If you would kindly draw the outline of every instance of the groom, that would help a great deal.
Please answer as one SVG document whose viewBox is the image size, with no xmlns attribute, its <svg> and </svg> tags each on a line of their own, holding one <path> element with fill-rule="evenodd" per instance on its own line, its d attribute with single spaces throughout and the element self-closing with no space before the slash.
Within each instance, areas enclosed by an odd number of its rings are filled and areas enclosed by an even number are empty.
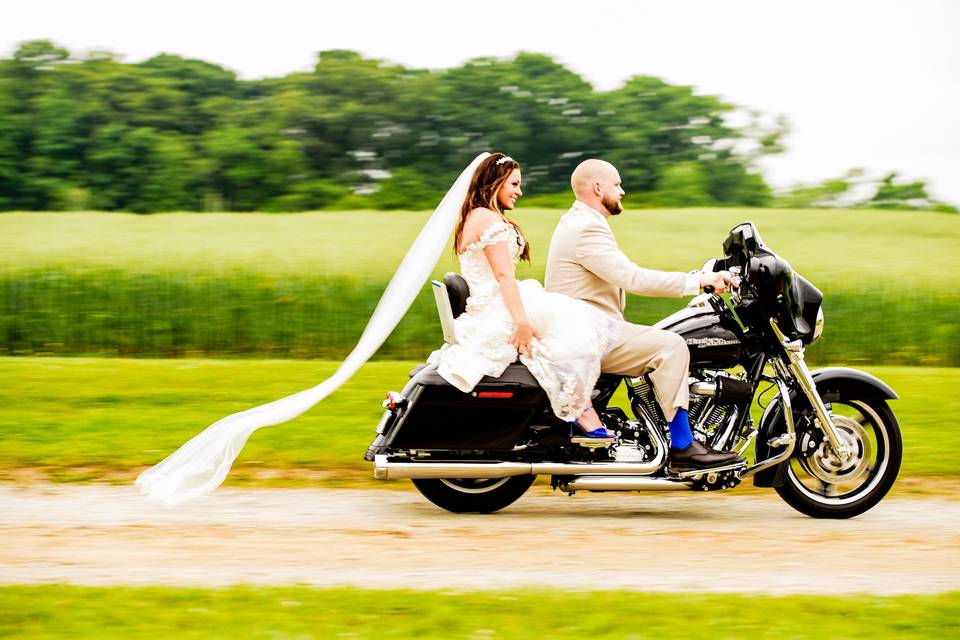
<svg viewBox="0 0 960 640">
<path fill-rule="evenodd" d="M 733 281 L 728 273 L 693 273 L 665 272 L 642 268 L 631 261 L 618 247 L 607 219 L 623 212 L 621 200 L 625 194 L 618 171 L 609 163 L 595 158 L 581 163 L 572 174 L 571 183 L 577 201 L 560 220 L 552 238 L 547 260 L 545 279 L 545 289 L 586 301 L 609 315 L 622 320 L 625 303 L 625 290 L 637 295 L 676 297 L 695 295 L 707 284 L 722 293 Z M 669 421 L 671 444 L 668 459 L 671 472 L 679 472 L 724 466 L 740 461 L 736 454 L 717 451 L 702 444 L 692 436 L 687 414 L 689 350 L 679 334 L 625 322 L 625 329 L 620 341 L 601 362 L 601 371 L 634 377 L 649 374 L 665 418 Z"/>
</svg>

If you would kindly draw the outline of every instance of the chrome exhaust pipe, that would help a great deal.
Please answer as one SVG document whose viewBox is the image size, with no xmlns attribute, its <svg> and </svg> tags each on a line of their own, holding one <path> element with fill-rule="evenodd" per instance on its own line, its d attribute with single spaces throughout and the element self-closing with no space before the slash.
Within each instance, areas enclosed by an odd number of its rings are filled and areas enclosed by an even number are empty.
<svg viewBox="0 0 960 640">
<path fill-rule="evenodd" d="M 580 476 L 584 475 L 637 476 L 649 475 L 661 469 L 666 459 L 667 444 L 662 434 L 648 424 L 644 424 L 655 449 L 653 457 L 650 461 L 634 462 L 559 463 L 547 462 L 526 463 L 516 462 L 461 462 L 449 461 L 427 462 L 408 462 L 390 461 L 385 454 L 374 456 L 374 478 L 382 480 L 407 479 L 440 479 L 451 478 L 488 479 L 527 475 Z"/>
<path fill-rule="evenodd" d="M 386 455 L 376 455 L 374 461 L 374 477 L 381 480 L 462 478 L 487 479 L 526 475 L 648 475 L 660 469 L 663 462 L 662 449 L 653 460 L 645 462 L 554 463 L 486 462 L 391 462 Z"/>
<path fill-rule="evenodd" d="M 532 475 L 531 463 L 503 462 L 390 462 L 386 455 L 375 455 L 374 460 L 374 477 L 379 480 L 410 479 L 435 479 L 452 478 L 487 479 L 526 475 Z"/>
<path fill-rule="evenodd" d="M 558 484 L 558 489 L 565 492 L 584 491 L 678 491 L 691 490 L 692 486 L 679 480 L 674 480 L 663 478 L 652 478 L 640 476 L 580 476 Z"/>
<path fill-rule="evenodd" d="M 647 475 L 658 471 L 662 464 L 662 457 L 658 457 L 651 461 L 641 462 L 608 462 L 586 463 L 531 463 L 532 473 L 536 475 L 585 475 L 606 474 Z"/>
</svg>

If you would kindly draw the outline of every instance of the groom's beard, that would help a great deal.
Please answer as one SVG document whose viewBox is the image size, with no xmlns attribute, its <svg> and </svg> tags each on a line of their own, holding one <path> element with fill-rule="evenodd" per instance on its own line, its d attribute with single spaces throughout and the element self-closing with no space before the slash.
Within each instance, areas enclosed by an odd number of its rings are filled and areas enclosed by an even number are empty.
<svg viewBox="0 0 960 640">
<path fill-rule="evenodd" d="M 623 206 L 621 201 L 617 199 L 608 197 L 603 197 L 601 203 L 610 215 L 620 215 L 623 211 Z"/>
</svg>

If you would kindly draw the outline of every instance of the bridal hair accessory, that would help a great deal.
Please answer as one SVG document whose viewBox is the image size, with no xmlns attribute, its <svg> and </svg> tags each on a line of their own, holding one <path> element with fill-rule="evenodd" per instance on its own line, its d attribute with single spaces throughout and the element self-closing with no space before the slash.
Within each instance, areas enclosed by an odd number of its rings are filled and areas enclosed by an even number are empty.
<svg viewBox="0 0 960 640">
<path fill-rule="evenodd" d="M 316 386 L 275 401 L 228 416 L 208 427 L 154 467 L 146 470 L 138 477 L 136 484 L 149 499 L 171 506 L 213 490 L 222 483 L 249 436 L 257 429 L 282 423 L 299 416 L 341 386 L 376 352 L 404 316 L 433 270 L 453 230 L 476 168 L 490 153 L 481 153 L 459 176 L 423 227 L 393 275 L 356 345 L 332 376 Z"/>
<path fill-rule="evenodd" d="M 509 162 L 513 162 L 513 158 L 505 155 L 497 160 L 494 164 L 499 165 Z"/>
</svg>

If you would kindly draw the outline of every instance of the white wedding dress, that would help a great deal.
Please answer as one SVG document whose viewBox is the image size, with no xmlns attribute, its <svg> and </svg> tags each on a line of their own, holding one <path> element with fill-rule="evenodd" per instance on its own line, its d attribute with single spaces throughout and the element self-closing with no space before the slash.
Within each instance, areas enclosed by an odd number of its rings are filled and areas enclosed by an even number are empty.
<svg viewBox="0 0 960 640">
<path fill-rule="evenodd" d="M 561 294 L 546 292 L 537 280 L 518 281 L 522 302 L 532 325 L 542 336 L 531 343 L 531 355 L 520 354 L 519 358 L 544 389 L 550 401 L 553 412 L 561 419 L 575 421 L 590 405 L 590 396 L 600 372 L 600 360 L 619 340 L 624 324 L 586 303 Z M 498 243 L 507 243 L 515 266 L 523 249 L 523 239 L 512 225 L 500 220 L 487 227 L 480 238 L 459 255 L 461 274 L 471 289 L 465 312 L 455 319 L 453 330 L 458 344 L 448 345 L 430 355 L 429 363 L 438 364 L 438 374 L 463 392 L 470 392 L 483 376 L 499 377 L 519 355 L 510 340 L 515 327 L 483 248 Z"/>
</svg>

